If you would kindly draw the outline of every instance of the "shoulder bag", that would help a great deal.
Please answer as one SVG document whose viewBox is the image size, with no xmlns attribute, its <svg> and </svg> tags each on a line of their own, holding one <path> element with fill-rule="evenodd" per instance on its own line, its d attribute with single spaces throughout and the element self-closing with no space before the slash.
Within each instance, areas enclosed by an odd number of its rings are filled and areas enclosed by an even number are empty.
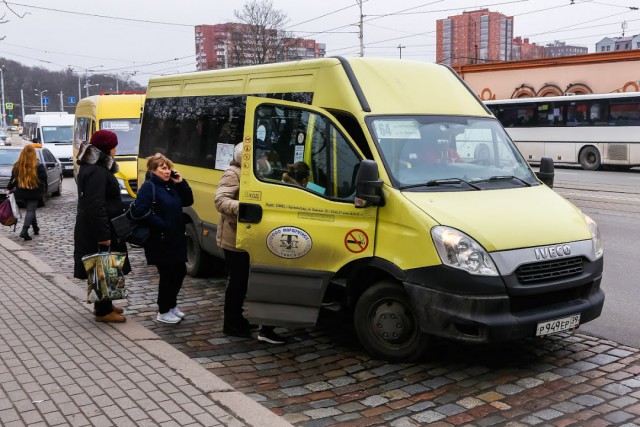
<svg viewBox="0 0 640 427">
<path fill-rule="evenodd" d="M 132 213 L 131 207 L 135 204 L 135 199 L 131 204 L 128 210 L 124 213 L 112 219 L 111 223 L 117 236 L 119 241 L 123 242 L 125 241 L 136 247 L 143 247 L 150 235 L 150 227 L 146 220 L 148 216 L 154 213 L 154 207 L 156 202 L 155 197 L 155 185 L 151 183 L 152 189 L 152 203 L 150 209 L 146 213 L 139 217 L 135 217 Z"/>
</svg>

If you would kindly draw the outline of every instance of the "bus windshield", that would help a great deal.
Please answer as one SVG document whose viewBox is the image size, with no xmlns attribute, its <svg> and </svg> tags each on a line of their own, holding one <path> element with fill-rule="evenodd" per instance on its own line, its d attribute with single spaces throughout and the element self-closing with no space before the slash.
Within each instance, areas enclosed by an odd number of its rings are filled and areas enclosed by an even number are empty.
<svg viewBox="0 0 640 427">
<path fill-rule="evenodd" d="M 383 157 L 383 161 L 395 188 L 417 191 L 480 190 L 538 185 L 539 181 L 497 120 L 490 118 L 439 116 L 379 116 L 367 118 L 367 123 Z"/>
<path fill-rule="evenodd" d="M 73 126 L 42 126 L 43 139 L 42 143 L 66 143 L 71 144 L 73 136 Z"/>
<path fill-rule="evenodd" d="M 118 140 L 117 155 L 133 155 L 137 156 L 138 152 L 138 147 L 140 132 L 140 118 L 132 118 L 130 119 L 117 119 L 101 120 L 100 125 L 101 129 L 113 131 L 117 134 Z"/>
</svg>

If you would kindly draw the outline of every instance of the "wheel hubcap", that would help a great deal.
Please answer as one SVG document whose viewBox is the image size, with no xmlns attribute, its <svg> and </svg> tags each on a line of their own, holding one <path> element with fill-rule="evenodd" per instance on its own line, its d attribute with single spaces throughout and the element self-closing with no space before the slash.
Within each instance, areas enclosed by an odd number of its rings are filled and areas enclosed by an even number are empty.
<svg viewBox="0 0 640 427">
<path fill-rule="evenodd" d="M 375 307 L 371 320 L 372 328 L 375 334 L 382 340 L 393 343 L 405 341 L 411 332 L 411 320 L 407 315 L 404 306 L 396 301 L 387 301 Z"/>
</svg>

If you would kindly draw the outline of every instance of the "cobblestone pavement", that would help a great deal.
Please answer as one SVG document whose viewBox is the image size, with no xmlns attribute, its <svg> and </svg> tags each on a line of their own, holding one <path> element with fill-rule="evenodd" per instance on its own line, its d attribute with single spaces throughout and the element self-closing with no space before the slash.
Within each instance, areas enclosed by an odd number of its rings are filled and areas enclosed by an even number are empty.
<svg viewBox="0 0 640 427">
<path fill-rule="evenodd" d="M 282 346 L 266 345 L 254 339 L 229 339 L 222 334 L 222 300 L 225 281 L 222 275 L 206 278 L 187 278 L 180 295 L 180 306 L 189 316 L 177 326 L 155 322 L 156 270 L 146 266 L 140 249 L 130 251 L 134 272 L 127 278 L 131 293 L 125 305 L 127 314 L 242 392 L 298 426 L 387 426 L 400 427 L 422 425 L 445 426 L 485 426 L 498 425 L 521 426 L 640 426 L 640 350 L 579 333 L 564 333 L 542 340 L 531 340 L 495 346 L 469 346 L 435 339 L 430 355 L 419 364 L 391 364 L 371 358 L 360 346 L 349 322 L 335 314 L 324 316 L 321 326 L 313 329 L 289 331 L 282 330 L 292 341 Z M 46 207 L 38 210 L 41 235 L 24 244 L 17 235 L 2 227 L 2 233 L 30 248 L 36 255 L 71 275 L 75 208 L 75 190 L 70 190 L 73 178 L 66 178 L 64 196 L 49 201 Z"/>
</svg>

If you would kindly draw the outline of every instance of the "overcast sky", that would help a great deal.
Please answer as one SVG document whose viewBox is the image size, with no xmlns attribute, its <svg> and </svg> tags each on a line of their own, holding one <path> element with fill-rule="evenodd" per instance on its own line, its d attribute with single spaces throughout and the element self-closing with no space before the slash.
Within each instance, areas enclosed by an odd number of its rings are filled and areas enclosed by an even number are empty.
<svg viewBox="0 0 640 427">
<path fill-rule="evenodd" d="M 23 17 L 16 17 L 1 3 L 7 23 L 0 25 L 0 33 L 6 37 L 0 43 L 0 55 L 31 66 L 39 65 L 49 69 L 61 70 L 70 66 L 83 73 L 88 69 L 106 73 L 130 73 L 137 82 L 146 85 L 151 76 L 195 71 L 194 25 L 234 22 L 234 9 L 241 9 L 244 0 L 56 0 L 7 0 L 9 7 Z M 626 21 L 625 36 L 640 34 L 640 11 L 629 8 L 640 6 L 639 0 L 511 0 L 482 1 L 468 0 L 363 0 L 364 56 L 398 58 L 401 50 L 403 59 L 435 61 L 435 20 L 481 8 L 514 16 L 514 36 L 528 37 L 530 41 L 543 45 L 557 40 L 586 47 L 594 53 L 596 42 L 607 36 L 622 36 L 622 24 Z M 298 36 L 326 44 L 328 55 L 358 56 L 359 52 L 358 26 L 360 11 L 357 0 L 273 0 L 274 8 L 284 11 L 289 17 L 288 29 Z"/>
</svg>

